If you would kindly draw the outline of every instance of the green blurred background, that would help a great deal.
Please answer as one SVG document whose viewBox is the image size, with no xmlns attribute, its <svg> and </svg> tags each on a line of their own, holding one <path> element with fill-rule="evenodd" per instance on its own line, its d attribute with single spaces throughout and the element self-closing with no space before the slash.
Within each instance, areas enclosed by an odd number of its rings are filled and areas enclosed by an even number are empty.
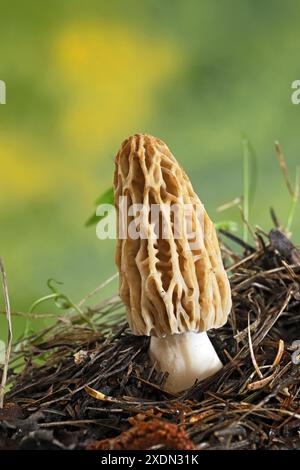
<svg viewBox="0 0 300 470">
<path fill-rule="evenodd" d="M 258 163 L 257 189 L 251 212 L 251 222 L 268 230 L 270 226 L 269 207 L 273 206 L 284 223 L 287 217 L 289 198 L 274 152 L 274 140 L 280 141 L 293 177 L 299 157 L 300 106 L 291 104 L 291 82 L 300 78 L 299 33 L 300 1 L 217 0 L 154 0 L 100 1 L 52 0 L 48 2 L 0 0 L 0 78 L 7 84 L 7 105 L 0 105 L 0 254 L 5 260 L 13 310 L 27 311 L 33 301 L 49 292 L 45 282 L 51 277 L 64 282 L 63 290 L 76 302 L 114 272 L 114 241 L 98 241 L 94 227 L 87 230 L 83 225 L 93 210 L 94 200 L 112 184 L 113 160 L 121 141 L 134 132 L 148 132 L 166 141 L 189 175 L 195 188 L 214 221 L 228 219 L 241 221 L 237 207 L 221 214 L 216 212 L 216 207 L 242 194 L 242 132 L 247 134 L 256 150 Z M 295 242 L 299 242 L 300 224 L 298 209 L 293 227 Z M 15 336 L 21 334 L 24 324 L 20 319 L 14 321 Z M 44 312 L 53 311 L 54 305 L 49 303 L 40 307 Z M 116 289 L 116 282 L 100 295 L 106 295 Z M 33 328 L 42 328 L 44 321 L 36 321 Z M 1 324 L 4 335 L 3 317 Z"/>
</svg>

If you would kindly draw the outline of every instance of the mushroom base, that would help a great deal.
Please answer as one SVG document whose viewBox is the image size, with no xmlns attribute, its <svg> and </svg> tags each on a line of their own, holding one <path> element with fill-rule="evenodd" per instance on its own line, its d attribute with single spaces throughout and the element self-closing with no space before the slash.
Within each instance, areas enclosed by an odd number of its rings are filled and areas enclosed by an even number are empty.
<svg viewBox="0 0 300 470">
<path fill-rule="evenodd" d="M 170 392 L 175 393 L 188 389 L 195 383 L 196 379 L 202 380 L 212 375 L 223 367 L 223 366 L 206 332 L 195 333 L 194 331 L 180 334 L 171 335 L 161 338 L 155 337 L 151 337 L 149 353 L 153 362 L 156 362 L 158 370 L 170 373 L 165 384 L 165 389 Z"/>
</svg>

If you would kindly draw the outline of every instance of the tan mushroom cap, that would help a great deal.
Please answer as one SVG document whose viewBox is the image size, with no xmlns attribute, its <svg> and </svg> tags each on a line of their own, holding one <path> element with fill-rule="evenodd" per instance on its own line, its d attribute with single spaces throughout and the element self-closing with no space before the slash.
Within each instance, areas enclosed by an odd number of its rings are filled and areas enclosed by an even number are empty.
<svg viewBox="0 0 300 470">
<path fill-rule="evenodd" d="M 128 322 L 133 333 L 137 335 L 152 335 L 160 337 L 191 331 L 199 332 L 222 326 L 226 321 L 231 308 L 231 294 L 229 282 L 223 264 L 215 228 L 193 188 L 189 179 L 164 142 L 150 135 L 136 134 L 123 142 L 116 157 L 114 182 L 117 219 L 119 219 L 119 196 L 127 196 L 128 206 L 133 203 L 142 204 L 144 208 L 139 227 L 140 231 L 149 235 L 157 232 L 158 238 L 153 237 L 133 239 L 129 237 L 117 240 L 116 253 L 116 261 L 120 275 L 120 296 L 126 307 Z M 163 238 L 161 230 L 159 232 L 149 215 L 151 204 L 159 204 L 161 208 L 160 225 L 168 228 L 168 238 Z M 176 235 L 174 228 L 174 214 L 166 209 L 175 204 L 181 215 L 180 236 Z M 189 216 L 183 215 L 183 204 L 189 204 L 192 209 Z M 189 239 L 187 233 L 196 233 L 198 237 Z M 134 217 L 126 215 L 129 224 Z"/>
</svg>

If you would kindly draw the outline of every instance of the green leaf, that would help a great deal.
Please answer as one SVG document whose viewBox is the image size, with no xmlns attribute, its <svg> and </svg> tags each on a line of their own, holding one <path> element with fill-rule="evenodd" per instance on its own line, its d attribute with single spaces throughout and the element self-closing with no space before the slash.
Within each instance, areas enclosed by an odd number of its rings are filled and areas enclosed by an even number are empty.
<svg viewBox="0 0 300 470">
<path fill-rule="evenodd" d="M 95 203 L 97 206 L 101 204 L 113 204 L 114 202 L 114 191 L 113 187 L 111 187 L 100 196 L 99 196 L 95 202 Z"/>
<path fill-rule="evenodd" d="M 95 202 L 95 205 L 98 206 L 102 204 L 114 204 L 114 189 L 111 187 L 100 196 L 99 196 Z M 107 215 L 99 216 L 95 213 L 86 221 L 85 226 L 88 227 L 96 224 L 105 217 Z"/>
<path fill-rule="evenodd" d="M 236 222 L 229 220 L 227 221 L 222 221 L 218 222 L 215 224 L 215 228 L 218 230 L 222 229 L 228 232 L 237 232 L 238 230 L 238 225 Z"/>
</svg>

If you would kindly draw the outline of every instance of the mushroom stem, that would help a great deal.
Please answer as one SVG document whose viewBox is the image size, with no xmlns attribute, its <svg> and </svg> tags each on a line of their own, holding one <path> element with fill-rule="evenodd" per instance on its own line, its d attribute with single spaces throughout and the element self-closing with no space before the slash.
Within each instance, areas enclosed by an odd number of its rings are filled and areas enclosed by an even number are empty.
<svg viewBox="0 0 300 470">
<path fill-rule="evenodd" d="M 189 388 L 195 383 L 196 379 L 202 380 L 212 375 L 223 367 L 221 362 L 206 332 L 186 332 L 186 333 L 170 335 L 161 338 L 152 336 L 150 343 L 150 348 L 149 353 L 151 358 L 157 365 L 158 369 L 169 374 L 165 384 L 165 389 L 170 392 L 175 393 L 182 391 Z"/>
</svg>

